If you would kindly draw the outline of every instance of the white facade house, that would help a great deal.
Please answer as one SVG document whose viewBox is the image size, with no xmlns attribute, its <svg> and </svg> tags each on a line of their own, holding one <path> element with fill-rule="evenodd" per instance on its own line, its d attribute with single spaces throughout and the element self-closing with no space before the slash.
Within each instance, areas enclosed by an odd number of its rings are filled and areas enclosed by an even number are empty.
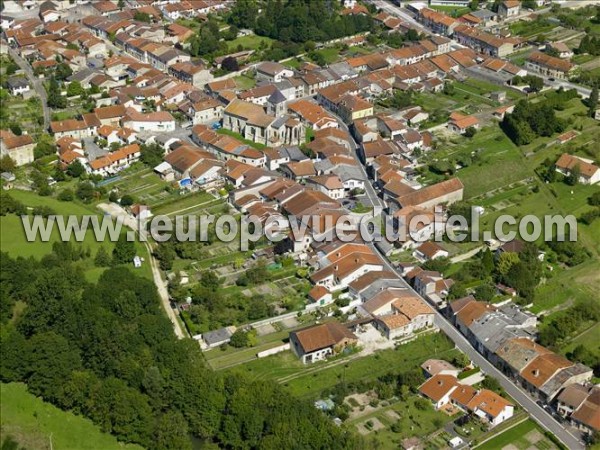
<svg viewBox="0 0 600 450">
<path fill-rule="evenodd" d="M 145 131 L 160 132 L 165 132 L 174 131 L 176 126 L 175 120 L 170 113 L 164 111 L 158 112 L 152 112 L 147 114 L 141 113 L 129 107 L 123 120 L 123 126 L 130 128 L 137 132 Z"/>
</svg>

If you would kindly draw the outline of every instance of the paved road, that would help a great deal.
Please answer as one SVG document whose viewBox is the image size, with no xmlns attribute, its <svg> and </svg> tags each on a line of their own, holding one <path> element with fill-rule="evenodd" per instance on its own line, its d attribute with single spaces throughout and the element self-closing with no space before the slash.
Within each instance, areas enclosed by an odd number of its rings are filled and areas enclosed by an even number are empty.
<svg viewBox="0 0 600 450">
<path fill-rule="evenodd" d="M 32 86 L 37 93 L 41 101 L 43 110 L 44 124 L 43 126 L 44 130 L 48 130 L 50 123 L 51 111 L 47 104 L 47 94 L 45 89 L 41 80 L 35 76 L 31 67 L 28 62 L 21 58 L 15 50 L 9 46 L 8 50 L 11 57 L 18 66 L 24 71 Z"/>
<path fill-rule="evenodd" d="M 580 442 L 578 438 L 573 435 L 530 397 L 527 393 L 482 356 L 460 332 L 434 306 L 435 314 L 435 323 L 455 344 L 460 350 L 468 356 L 475 365 L 479 366 L 484 373 L 496 379 L 507 393 L 545 429 L 552 433 L 571 450 L 585 449 L 585 445 Z M 383 261 L 386 268 L 396 274 L 399 279 L 403 280 L 401 275 L 385 256 L 372 242 L 367 242 L 371 249 L 379 255 Z M 366 176 L 363 165 L 357 157 L 355 150 L 357 146 L 356 142 L 353 142 L 354 155 Z M 422 298 L 412 287 L 405 282 L 406 287 L 416 295 Z M 341 127 L 347 131 L 347 126 L 338 118 Z M 374 193 L 374 201 L 378 201 L 382 204 L 381 199 Z M 375 192 L 369 182 L 368 185 Z"/>
<path fill-rule="evenodd" d="M 359 167 L 363 176 L 365 187 L 365 192 L 371 204 L 374 208 L 374 213 L 377 214 L 381 209 L 385 208 L 385 204 L 381 198 L 377 194 L 371 183 L 370 179 L 368 176 L 365 168 L 361 162 L 357 152 L 358 145 L 352 136 L 348 127 L 341 118 L 332 112 L 329 111 L 337 120 L 341 129 L 348 133 L 350 140 L 351 150 L 354 157 L 359 163 Z"/>
<path fill-rule="evenodd" d="M 395 5 L 384 0 L 371 0 L 370 3 L 374 4 L 378 8 L 389 14 L 393 15 L 399 18 L 413 26 L 417 30 L 422 33 L 431 34 L 431 32 L 418 22 L 409 14 L 403 9 Z"/>
<path fill-rule="evenodd" d="M 473 347 L 470 343 L 440 312 L 436 310 L 436 314 L 435 323 L 455 344 L 460 350 L 468 356 L 475 365 L 479 366 L 484 373 L 496 379 L 507 393 L 510 396 L 544 428 L 552 433 L 571 450 L 585 449 L 585 445 L 583 444 L 531 398 L 525 391 L 514 383 L 493 365 L 489 362 L 477 351 Z M 381 258 L 383 259 L 387 269 L 393 271 L 400 278 L 402 277 L 389 262 L 385 256 L 380 253 Z M 407 283 L 407 288 L 417 294 Z M 370 245 L 374 251 L 378 251 L 374 245 Z"/>
</svg>

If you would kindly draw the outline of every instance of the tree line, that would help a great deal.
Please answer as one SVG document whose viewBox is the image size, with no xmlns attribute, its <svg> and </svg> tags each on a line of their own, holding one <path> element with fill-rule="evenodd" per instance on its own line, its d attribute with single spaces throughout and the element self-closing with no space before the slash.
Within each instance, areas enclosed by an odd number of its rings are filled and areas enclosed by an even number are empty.
<svg viewBox="0 0 600 450">
<path fill-rule="evenodd" d="M 251 381 L 238 374 L 218 374 L 207 369 L 196 342 L 175 339 L 169 320 L 162 313 L 154 284 L 122 267 L 107 268 L 96 284 L 87 282 L 82 269 L 55 253 L 47 255 L 39 261 L 20 257 L 14 258 L 3 252 L 0 256 L 0 300 L 2 312 L 0 379 L 4 382 L 25 382 L 31 392 L 63 409 L 84 415 L 121 440 L 156 449 L 191 449 L 190 435 L 197 437 L 208 448 L 225 447 L 233 449 L 252 448 L 361 448 L 360 438 L 334 425 L 308 402 L 291 398 L 274 383 Z M 18 316 L 12 318 L 12 305 L 17 300 L 27 305 Z"/>
</svg>

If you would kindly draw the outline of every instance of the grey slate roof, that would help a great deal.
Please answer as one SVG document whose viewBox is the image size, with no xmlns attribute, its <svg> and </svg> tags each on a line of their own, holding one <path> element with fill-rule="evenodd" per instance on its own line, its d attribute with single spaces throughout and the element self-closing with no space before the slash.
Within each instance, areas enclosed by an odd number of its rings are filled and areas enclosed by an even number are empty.
<svg viewBox="0 0 600 450">
<path fill-rule="evenodd" d="M 231 331 L 227 328 L 223 328 L 214 331 L 210 331 L 203 334 L 203 339 L 209 346 L 217 343 L 222 342 L 230 338 L 232 335 Z"/>
</svg>

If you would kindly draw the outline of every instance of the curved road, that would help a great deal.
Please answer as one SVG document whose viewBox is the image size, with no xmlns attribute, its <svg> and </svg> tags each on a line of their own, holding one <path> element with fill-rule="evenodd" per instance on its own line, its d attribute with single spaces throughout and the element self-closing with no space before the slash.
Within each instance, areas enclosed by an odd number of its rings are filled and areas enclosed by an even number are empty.
<svg viewBox="0 0 600 450">
<path fill-rule="evenodd" d="M 51 111 L 47 104 L 47 94 L 42 82 L 43 81 L 35 76 L 31 67 L 28 62 L 23 59 L 14 49 L 8 46 L 8 51 L 12 59 L 25 73 L 31 84 L 37 93 L 42 103 L 44 123 L 43 128 L 46 132 L 50 125 Z"/>
</svg>

